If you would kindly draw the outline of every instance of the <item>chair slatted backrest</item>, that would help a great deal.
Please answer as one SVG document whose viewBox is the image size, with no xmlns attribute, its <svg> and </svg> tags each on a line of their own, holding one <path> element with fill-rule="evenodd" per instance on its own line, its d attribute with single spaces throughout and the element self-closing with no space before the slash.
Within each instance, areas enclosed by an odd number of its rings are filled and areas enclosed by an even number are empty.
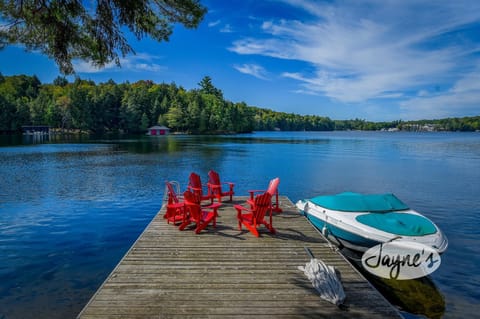
<svg viewBox="0 0 480 319">
<path fill-rule="evenodd" d="M 200 203 L 198 202 L 198 198 L 194 192 L 188 190 L 184 192 L 184 199 L 187 210 L 190 214 L 190 218 L 194 220 L 195 221 L 201 221 L 202 219 L 202 209 Z"/>
<path fill-rule="evenodd" d="M 230 182 L 222 182 L 226 188 L 222 189 L 222 183 L 219 175 L 215 170 L 210 170 L 208 174 L 209 178 L 208 185 L 207 183 L 208 189 L 208 195 L 212 200 L 217 197 L 218 202 L 221 202 L 223 196 L 229 196 L 231 202 L 234 194 L 234 183 Z"/>
<path fill-rule="evenodd" d="M 198 189 L 202 189 L 201 177 L 197 174 L 193 172 L 192 172 L 189 177 L 189 185 L 191 188 Z"/>
<path fill-rule="evenodd" d="M 168 196 L 168 203 L 170 204 L 175 203 L 179 203 L 179 199 L 178 196 L 175 191 L 172 183 L 168 181 L 167 180 L 166 184 Z"/>
<path fill-rule="evenodd" d="M 175 224 L 183 219 L 184 213 L 184 206 L 183 197 L 178 195 L 177 192 L 179 190 L 179 186 L 178 182 L 174 181 L 166 181 L 166 197 L 167 201 L 165 213 L 163 217 L 166 219 L 168 223 L 172 222 Z"/>
<path fill-rule="evenodd" d="M 214 185 L 221 185 L 219 174 L 215 171 L 214 170 L 210 170 L 208 174 L 209 178 L 209 183 L 213 184 Z"/>
<path fill-rule="evenodd" d="M 267 192 L 264 193 L 259 195 L 258 194 L 255 198 L 254 205 L 254 215 L 257 221 L 259 222 L 263 220 L 265 216 L 271 209 L 271 201 L 272 195 Z"/>
<path fill-rule="evenodd" d="M 201 177 L 197 174 L 193 172 L 189 175 L 189 180 L 188 189 L 193 192 L 198 199 L 198 201 L 199 205 L 201 201 L 210 199 L 211 201 L 211 197 L 210 194 L 204 195 L 203 190 L 202 182 L 201 181 Z"/>
<path fill-rule="evenodd" d="M 278 177 L 276 178 L 271 180 L 268 187 L 267 192 L 268 193 L 272 196 L 274 196 L 276 194 L 280 180 Z"/>
</svg>

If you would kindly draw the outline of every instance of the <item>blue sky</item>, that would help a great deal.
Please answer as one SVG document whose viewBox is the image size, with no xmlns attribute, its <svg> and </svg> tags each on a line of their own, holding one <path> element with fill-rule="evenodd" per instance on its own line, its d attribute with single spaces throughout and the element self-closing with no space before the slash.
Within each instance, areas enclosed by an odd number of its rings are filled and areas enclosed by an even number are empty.
<svg viewBox="0 0 480 319">
<path fill-rule="evenodd" d="M 102 82 L 112 79 L 118 83 L 146 79 L 159 83 L 175 83 L 187 89 L 197 88 L 203 76 L 210 76 L 215 86 L 222 90 L 227 100 L 289 113 L 321 115 L 336 119 L 352 119 L 357 118 L 373 121 L 431 119 L 480 115 L 480 0 L 433 1 L 411 0 L 322 1 L 308 0 L 206 0 L 202 2 L 209 10 L 199 28 L 192 30 L 177 25 L 169 42 L 157 43 L 149 39 L 139 41 L 131 40 L 136 54 L 121 59 L 121 69 L 112 64 L 101 70 L 95 69 L 85 62 L 75 61 L 76 73 L 82 78 Z M 60 73 L 52 60 L 38 53 L 26 52 L 20 47 L 13 46 L 0 51 L 0 72 L 5 75 L 24 74 L 37 75 L 43 83 L 52 82 Z"/>
</svg>

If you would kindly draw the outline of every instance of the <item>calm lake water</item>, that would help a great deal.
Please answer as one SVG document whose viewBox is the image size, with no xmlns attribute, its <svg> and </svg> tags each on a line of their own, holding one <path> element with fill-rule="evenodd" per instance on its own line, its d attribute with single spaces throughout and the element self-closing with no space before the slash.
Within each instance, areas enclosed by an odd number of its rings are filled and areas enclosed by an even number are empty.
<svg viewBox="0 0 480 319">
<path fill-rule="evenodd" d="M 441 268 L 431 275 L 435 293 L 446 306 L 439 314 L 445 318 L 459 318 L 478 317 L 480 293 L 480 133 L 398 133 L 376 132 L 329 132 L 309 133 L 272 132 L 230 136 L 167 136 L 159 138 L 141 138 L 114 140 L 54 141 L 13 140 L 0 136 L 0 192 L 0 318 L 74 318 L 80 311 L 161 207 L 165 180 L 177 180 L 185 189 L 190 172 L 195 171 L 206 181 L 207 172 L 213 168 L 219 172 L 223 180 L 235 182 L 236 195 L 246 195 L 248 189 L 265 188 L 271 178 L 279 176 L 281 180 L 279 191 L 293 201 L 318 195 L 350 191 L 366 193 L 392 192 L 409 205 L 433 220 L 448 236 L 450 247 L 442 257 Z M 433 290 L 426 290 L 428 300 Z"/>
</svg>

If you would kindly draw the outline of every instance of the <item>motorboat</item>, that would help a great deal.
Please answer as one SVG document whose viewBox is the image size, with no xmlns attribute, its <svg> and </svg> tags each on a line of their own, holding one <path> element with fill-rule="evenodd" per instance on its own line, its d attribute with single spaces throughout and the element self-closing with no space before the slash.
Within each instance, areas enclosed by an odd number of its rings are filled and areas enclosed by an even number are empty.
<svg viewBox="0 0 480 319">
<path fill-rule="evenodd" d="M 439 227 L 426 217 L 410 208 L 393 194 L 362 194 L 350 192 L 340 193 L 341 194 L 319 196 L 309 199 L 297 201 L 296 208 L 310 220 L 312 224 L 322 232 L 327 239 L 341 247 L 346 247 L 355 251 L 364 252 L 374 246 L 395 240 L 415 242 L 431 247 L 440 255 L 448 248 L 448 240 Z"/>
</svg>

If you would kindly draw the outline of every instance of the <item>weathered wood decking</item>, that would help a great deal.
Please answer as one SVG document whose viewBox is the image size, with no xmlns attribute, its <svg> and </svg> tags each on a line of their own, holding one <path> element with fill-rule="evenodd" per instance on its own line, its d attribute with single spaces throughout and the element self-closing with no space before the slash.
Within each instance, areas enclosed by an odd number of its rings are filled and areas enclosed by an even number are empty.
<svg viewBox="0 0 480 319">
<path fill-rule="evenodd" d="M 197 236 L 192 230 L 181 231 L 165 221 L 161 210 L 79 315 L 78 318 L 191 318 L 214 317 L 222 318 L 245 317 L 366 318 L 400 318 L 400 314 L 339 254 L 333 251 L 323 238 L 305 218 L 297 213 L 295 208 L 288 198 L 281 197 L 283 213 L 274 215 L 273 224 L 277 231 L 277 235 L 271 235 L 265 228 L 261 228 L 261 238 L 256 238 L 246 230 L 238 231 L 236 215 L 231 203 L 225 202 L 220 211 L 216 229 L 209 227 Z M 308 279 L 297 268 L 310 260 L 303 247 L 309 247 L 315 256 L 339 269 L 347 298 L 345 302 L 349 310 L 342 310 L 320 298 Z M 236 197 L 234 203 L 246 199 Z"/>
</svg>

